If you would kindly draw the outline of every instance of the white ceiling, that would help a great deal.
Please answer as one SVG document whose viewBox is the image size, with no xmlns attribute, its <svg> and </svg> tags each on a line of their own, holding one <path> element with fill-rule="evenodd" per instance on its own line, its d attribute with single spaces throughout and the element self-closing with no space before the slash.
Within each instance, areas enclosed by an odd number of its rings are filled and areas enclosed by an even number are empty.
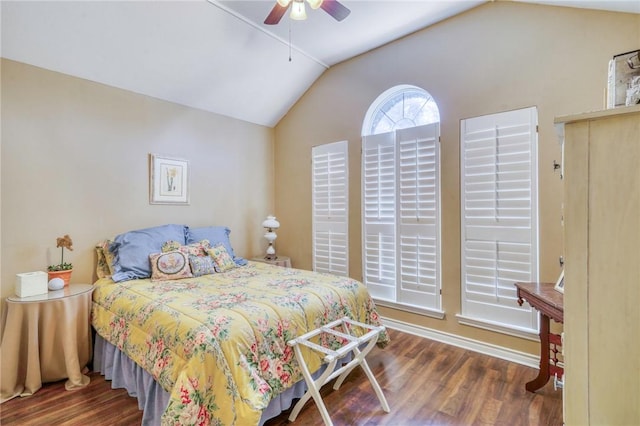
<svg viewBox="0 0 640 426">
<path fill-rule="evenodd" d="M 343 22 L 337 22 L 322 10 L 307 9 L 308 20 L 292 22 L 286 14 L 278 26 L 267 26 L 262 23 L 276 0 L 79 1 L 1 1 L 1 53 L 3 57 L 127 90 L 267 126 L 274 126 L 328 67 L 482 4 L 486 0 L 412 0 L 406 1 L 340 0 L 352 12 Z M 640 13 L 640 0 L 602 1 L 522 1 Z"/>
</svg>

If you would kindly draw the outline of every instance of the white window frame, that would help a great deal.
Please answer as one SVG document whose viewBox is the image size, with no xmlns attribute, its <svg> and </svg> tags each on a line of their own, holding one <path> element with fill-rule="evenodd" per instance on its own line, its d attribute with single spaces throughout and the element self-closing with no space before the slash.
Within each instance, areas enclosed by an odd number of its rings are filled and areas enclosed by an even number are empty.
<svg viewBox="0 0 640 426">
<path fill-rule="evenodd" d="M 426 125 L 397 130 L 393 132 L 367 136 L 363 137 L 362 172 L 363 280 L 377 304 L 396 308 L 443 319 L 441 288 L 440 207 L 440 156 L 439 122 Z"/>
<path fill-rule="evenodd" d="M 391 88 L 382 93 L 372 104 L 367 112 L 364 120 L 361 134 L 365 136 L 390 132 L 398 129 L 418 126 L 436 122 L 440 122 L 439 110 L 435 101 L 430 94 L 423 89 L 412 85 L 402 84 Z M 410 101 L 405 103 L 406 97 L 415 97 L 418 96 L 422 98 L 421 105 L 417 106 Z M 386 123 L 384 126 L 382 121 Z"/>
<path fill-rule="evenodd" d="M 529 282 L 538 281 L 539 258 L 538 241 L 537 108 L 531 107 L 523 109 L 461 120 L 460 137 L 461 215 L 461 313 L 457 316 L 461 323 L 526 338 L 533 338 L 539 327 L 537 313 L 527 304 L 518 306 L 515 282 Z"/>
<path fill-rule="evenodd" d="M 348 141 L 340 141 L 312 147 L 312 233 L 313 237 L 312 252 L 313 270 L 347 277 L 349 273 L 348 216 Z"/>
</svg>

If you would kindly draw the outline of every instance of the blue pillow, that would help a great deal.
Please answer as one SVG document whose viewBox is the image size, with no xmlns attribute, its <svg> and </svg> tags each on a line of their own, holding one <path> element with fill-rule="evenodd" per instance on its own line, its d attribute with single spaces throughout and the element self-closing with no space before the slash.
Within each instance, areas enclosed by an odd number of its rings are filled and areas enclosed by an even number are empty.
<svg viewBox="0 0 640 426">
<path fill-rule="evenodd" d="M 167 241 L 172 240 L 185 244 L 186 225 L 166 225 L 136 230 L 121 234 L 117 236 L 109 247 L 109 251 L 114 255 L 114 272 L 112 276 L 113 281 L 118 282 L 134 279 L 146 278 L 151 277 L 151 265 L 149 259 L 150 254 L 161 252 L 162 245 Z"/>
<path fill-rule="evenodd" d="M 243 266 L 247 264 L 247 260 L 240 257 L 236 257 L 230 242 L 229 235 L 231 231 L 228 227 L 220 226 L 210 226 L 212 227 L 191 228 L 187 227 L 186 234 L 186 244 L 196 243 L 204 239 L 209 240 L 212 247 L 219 243 L 223 244 L 225 248 L 237 265 Z"/>
</svg>

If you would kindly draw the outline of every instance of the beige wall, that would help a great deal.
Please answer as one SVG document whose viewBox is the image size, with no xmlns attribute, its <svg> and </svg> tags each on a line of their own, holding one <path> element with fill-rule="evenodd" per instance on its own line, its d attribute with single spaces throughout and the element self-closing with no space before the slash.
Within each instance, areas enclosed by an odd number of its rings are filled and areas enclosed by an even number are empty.
<svg viewBox="0 0 640 426">
<path fill-rule="evenodd" d="M 560 161 L 560 148 L 553 124 L 554 116 L 603 109 L 608 60 L 615 54 L 637 49 L 640 45 L 640 16 L 636 15 L 502 2 L 489 3 L 393 43 L 333 67 L 324 74 L 276 127 L 276 212 L 281 223 L 278 241 L 279 252 L 291 255 L 294 266 L 311 269 L 311 217 L 310 152 L 312 146 L 347 139 L 349 143 L 350 239 L 350 275 L 362 280 L 361 260 L 360 173 L 361 128 L 366 111 L 380 93 L 398 84 L 411 84 L 424 88 L 434 97 L 440 107 L 442 150 L 442 263 L 444 320 L 438 320 L 382 307 L 383 315 L 422 326 L 536 354 L 539 348 L 536 343 L 457 324 L 456 316 L 460 311 L 459 127 L 460 119 L 531 106 L 538 107 L 539 127 L 540 275 L 542 280 L 554 281 L 559 274 L 558 257 L 563 254 L 561 220 L 562 185 L 557 173 L 553 171 L 553 160 Z"/>
<path fill-rule="evenodd" d="M 2 97 L 1 210 L 2 298 L 12 295 L 16 273 L 47 269 L 47 265 L 60 262 L 60 252 L 55 246 L 56 237 L 69 234 L 74 240 L 74 250 L 64 256 L 75 264 L 72 282 L 93 282 L 95 266 L 94 244 L 100 240 L 129 230 L 169 223 L 187 224 L 192 226 L 225 225 L 232 229 L 231 240 L 237 254 L 248 257 L 262 252 L 265 247 L 261 222 L 274 209 L 273 180 L 273 129 L 189 108 L 8 60 L 2 60 Z M 191 175 L 190 206 L 149 205 L 148 153 L 160 153 L 189 160 Z"/>
<path fill-rule="evenodd" d="M 350 275 L 361 280 L 360 161 L 360 132 L 365 112 L 378 95 L 396 84 L 413 84 L 428 90 L 439 104 L 442 120 L 443 305 L 447 315 L 443 321 L 383 308 L 384 316 L 533 353 L 537 352 L 537 344 L 459 325 L 454 317 L 460 310 L 459 153 L 459 123 L 462 118 L 537 105 L 540 120 L 539 153 L 541 279 L 554 281 L 559 271 L 557 260 L 563 251 L 560 224 L 561 184 L 551 164 L 561 156 L 552 122 L 555 116 L 603 108 L 607 62 L 612 55 L 640 47 L 640 16 L 506 2 L 492 2 L 327 70 L 274 130 L 6 60 L 2 60 L 0 250 L 1 298 L 12 294 L 15 273 L 40 270 L 60 260 L 55 238 L 68 232 L 73 237 L 75 250 L 66 257 L 75 264 L 73 282 L 91 282 L 94 278 L 94 243 L 103 238 L 132 229 L 168 223 L 184 223 L 194 226 L 221 224 L 232 227 L 232 243 L 240 255 L 251 256 L 264 250 L 260 220 L 273 211 L 281 222 L 277 243 L 278 253 L 291 256 L 295 266 L 311 269 L 310 152 L 313 145 L 348 139 L 350 160 Z M 148 204 L 148 153 L 162 153 L 191 160 L 191 206 L 156 206 Z"/>
</svg>

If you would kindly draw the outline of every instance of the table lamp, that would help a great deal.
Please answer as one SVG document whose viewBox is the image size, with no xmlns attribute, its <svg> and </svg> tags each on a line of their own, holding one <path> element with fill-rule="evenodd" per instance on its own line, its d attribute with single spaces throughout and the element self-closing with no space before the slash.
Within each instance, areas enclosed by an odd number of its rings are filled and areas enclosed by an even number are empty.
<svg viewBox="0 0 640 426">
<path fill-rule="evenodd" d="M 268 260 L 276 260 L 277 258 L 274 246 L 274 241 L 276 240 L 277 236 L 274 230 L 279 228 L 280 224 L 276 219 L 275 216 L 269 215 L 265 221 L 263 221 L 262 226 L 268 231 L 263 235 L 269 244 L 267 249 L 265 259 Z"/>
</svg>

